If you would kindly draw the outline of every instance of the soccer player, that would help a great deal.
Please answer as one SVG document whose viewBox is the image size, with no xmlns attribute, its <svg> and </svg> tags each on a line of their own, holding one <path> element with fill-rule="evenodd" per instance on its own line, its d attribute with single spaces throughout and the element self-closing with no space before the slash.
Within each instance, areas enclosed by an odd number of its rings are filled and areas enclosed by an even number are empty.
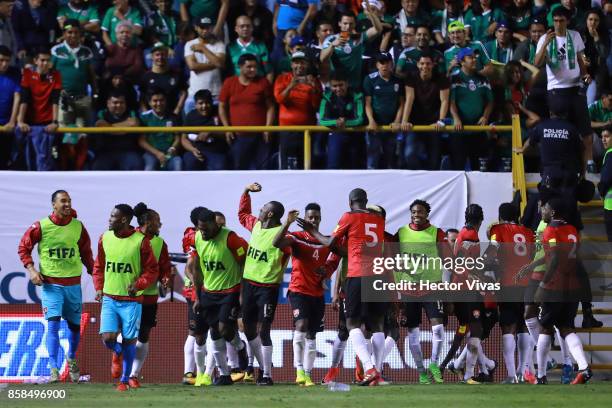
<svg viewBox="0 0 612 408">
<path fill-rule="evenodd" d="M 402 314 L 401 325 L 408 328 L 408 337 L 410 352 L 415 361 L 419 375 L 419 383 L 424 384 L 431 384 L 430 375 L 435 383 L 443 383 L 442 373 L 438 365 L 439 356 L 444 337 L 444 310 L 442 302 L 437 297 L 418 290 L 416 293 L 403 293 Z M 411 255 L 420 256 L 423 260 L 439 258 L 443 259 L 451 254 L 448 246 L 446 235 L 443 230 L 430 224 L 429 217 L 431 206 L 426 201 L 417 199 L 410 206 L 411 222 L 398 230 L 395 237 L 400 244 L 400 250 Z M 440 282 L 444 279 L 441 265 L 434 264 L 421 266 L 409 273 L 402 272 L 396 273 L 396 280 Z M 431 361 L 426 372 L 423 362 L 423 354 L 421 349 L 419 326 L 421 322 L 422 309 L 424 309 L 431 324 L 432 330 L 432 350 Z"/>
<path fill-rule="evenodd" d="M 241 357 L 241 370 L 245 370 L 247 365 L 246 346 L 237 334 L 237 319 L 238 313 L 242 272 L 248 245 L 245 240 L 229 229 L 218 225 L 214 212 L 204 208 L 198 214 L 197 231 L 195 237 L 195 245 L 197 256 L 195 275 L 197 297 L 193 308 L 199 310 L 210 329 L 214 359 L 220 372 L 220 376 L 213 385 L 233 385 L 227 361 L 226 341 L 231 343 Z"/>
<path fill-rule="evenodd" d="M 249 243 L 243 275 L 241 303 L 242 317 L 246 336 L 251 346 L 252 351 L 263 371 L 257 381 L 258 385 L 268 386 L 273 385 L 272 374 L 272 354 L 273 350 L 270 332 L 275 313 L 281 283 L 290 252 L 290 248 L 278 249 L 272 244 L 275 237 L 282 228 L 281 219 L 284 213 L 284 207 L 280 202 L 270 201 L 262 207 L 257 218 L 251 214 L 251 202 L 250 193 L 261 192 L 262 186 L 258 183 L 253 183 L 246 187 L 241 197 L 238 214 L 240 223 L 252 233 Z"/>
<path fill-rule="evenodd" d="M 347 241 L 348 253 L 348 267 L 345 285 L 345 311 L 349 333 L 349 337 L 366 372 L 363 381 L 359 384 L 376 386 L 381 378 L 372 361 L 364 333 L 361 327 L 363 322 L 372 333 L 372 348 L 376 361 L 381 361 L 385 346 L 385 337 L 383 327 L 387 303 L 383 302 L 368 302 L 362 298 L 362 285 L 368 285 L 372 274 L 372 258 L 382 255 L 382 244 L 384 240 L 385 221 L 381 216 L 367 209 L 367 193 L 362 188 L 356 188 L 349 193 L 349 204 L 351 211 L 344 214 L 330 237 L 326 237 L 314 229 L 312 225 L 305 221 L 299 219 L 298 224 L 323 244 L 329 246 L 339 239 L 345 237 Z M 364 247 L 369 248 L 365 254 Z"/>
<path fill-rule="evenodd" d="M 89 235 L 82 223 L 76 219 L 76 213 L 72 208 L 70 195 L 64 190 L 57 190 L 52 194 L 51 199 L 53 211 L 51 215 L 32 224 L 23 235 L 19 244 L 18 253 L 21 261 L 29 273 L 31 282 L 42 287 L 42 305 L 44 316 L 48 323 L 48 333 L 46 337 L 46 346 L 49 353 L 50 374 L 50 382 L 59 382 L 59 373 L 58 356 L 60 349 L 59 330 L 62 317 L 67 321 L 69 330 L 68 336 L 69 346 L 67 358 L 71 382 L 79 382 L 80 373 L 76 358 L 76 354 L 80 338 L 80 329 L 82 302 L 80 283 L 83 265 L 91 275 L 94 263 Z M 38 271 L 34 265 L 32 252 L 37 243 L 40 262 Z"/>
<path fill-rule="evenodd" d="M 288 290 L 288 297 L 293 312 L 294 328 L 293 342 L 294 362 L 296 369 L 296 383 L 307 387 L 314 386 L 311 375 L 316 357 L 316 334 L 324 329 L 323 321 L 325 308 L 323 281 L 331 276 L 330 274 L 320 275 L 320 268 L 324 266 L 330 252 L 329 248 L 322 245 L 309 232 L 303 231 L 288 233 L 289 226 L 298 219 L 299 211 L 293 210 L 288 213 L 288 217 L 272 243 L 278 248 L 291 248 L 292 260 L 292 267 L 291 278 Z M 305 208 L 304 219 L 311 224 L 318 230 L 321 220 L 321 207 L 315 203 L 309 203 Z"/>
<path fill-rule="evenodd" d="M 172 265 L 169 257 L 167 244 L 159 235 L 162 224 L 158 213 L 141 202 L 134 207 L 134 213 L 136 217 L 138 225 L 137 231 L 145 235 L 150 241 L 154 256 L 157 261 L 159 270 L 159 281 L 163 286 L 167 288 L 171 278 L 172 272 Z M 157 304 L 159 291 L 156 280 L 143 291 L 142 311 L 134 362 L 129 380 L 129 384 L 130 388 L 140 388 L 139 378 L 140 373 L 148 354 L 150 333 L 152 329 L 157 323 Z"/>
<path fill-rule="evenodd" d="M 121 379 L 117 387 L 117 391 L 126 391 L 130 388 L 129 381 L 136 350 L 136 342 L 138 337 L 142 310 L 143 291 L 159 278 L 159 269 L 149 239 L 129 225 L 134 214 L 133 210 L 128 204 L 117 204 L 112 211 L 109 220 L 109 230 L 99 237 L 98 252 L 93 271 L 94 286 L 96 290 L 96 300 L 102 302 L 101 314 L 100 333 L 105 344 L 113 353 L 113 379 L 121 373 Z M 116 342 L 120 331 L 123 339 L 121 343 Z"/>
<path fill-rule="evenodd" d="M 532 344 L 523 319 L 524 311 L 524 294 L 529 278 L 516 279 L 518 272 L 522 266 L 529 263 L 533 256 L 535 247 L 535 236 L 529 228 L 519 225 L 519 208 L 511 203 L 502 203 L 499 208 L 499 223 L 492 226 L 489 233 L 490 239 L 490 244 L 484 256 L 491 259 L 496 259 L 499 267 L 497 279 L 501 284 L 502 291 L 501 296 L 502 300 L 499 304 L 500 322 L 502 333 L 503 355 L 508 375 L 503 384 L 514 384 L 518 382 L 515 360 L 517 341 L 519 346 L 519 373 L 523 374 L 522 369 L 528 359 L 532 358 Z"/>
<path fill-rule="evenodd" d="M 579 235 L 575 227 L 567 222 L 568 204 L 560 198 L 552 198 L 544 205 L 549 207 L 545 213 L 549 216 L 548 224 L 543 234 L 543 246 L 546 262 L 546 270 L 534 296 L 536 302 L 541 302 L 540 322 L 542 330 L 538 338 L 537 351 L 538 375 L 537 384 L 547 384 L 546 371 L 547 357 L 551 347 L 551 336 L 553 332 L 553 325 L 557 327 L 571 354 L 578 364 L 579 373 L 570 384 L 582 384 L 588 382 L 592 376 L 592 372 L 588 364 L 581 341 L 575 332 L 574 325 L 580 291 L 580 282 L 576 274 L 576 253 L 579 242 Z"/>
</svg>

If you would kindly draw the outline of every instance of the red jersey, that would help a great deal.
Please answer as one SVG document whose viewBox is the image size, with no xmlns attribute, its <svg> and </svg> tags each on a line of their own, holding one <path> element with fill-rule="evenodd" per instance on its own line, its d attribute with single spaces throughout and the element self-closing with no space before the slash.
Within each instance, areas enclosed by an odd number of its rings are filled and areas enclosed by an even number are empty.
<svg viewBox="0 0 612 408">
<path fill-rule="evenodd" d="M 501 223 L 493 226 L 490 231 L 490 241 L 494 244 L 501 244 L 498 248 L 497 256 L 501 269 L 501 279 L 502 287 L 513 286 L 519 286 L 526 287 L 529 280 L 528 274 L 517 283 L 515 281 L 515 277 L 523 266 L 529 264 L 533 257 L 535 250 L 535 236 L 532 230 L 526 227 L 513 223 Z"/>
<path fill-rule="evenodd" d="M 27 109 L 26 118 L 27 123 L 31 125 L 40 125 L 50 123 L 53 119 L 53 107 L 52 95 L 54 91 L 59 93 L 62 88 L 62 82 L 60 73 L 56 70 L 52 70 L 45 75 L 41 76 L 37 71 L 28 68 L 24 68 L 21 81 L 21 87 L 29 92 L 30 98 Z"/>
<path fill-rule="evenodd" d="M 196 231 L 194 227 L 187 227 L 184 232 L 182 243 L 183 252 L 187 254 L 191 257 L 195 251 L 195 233 Z M 193 282 L 190 281 L 190 286 L 184 286 L 182 294 L 187 299 L 195 300 L 195 291 L 193 287 Z"/>
<path fill-rule="evenodd" d="M 544 289 L 561 291 L 578 289 L 579 285 L 576 274 L 576 254 L 578 247 L 579 239 L 579 235 L 575 227 L 562 221 L 553 220 L 544 231 L 542 241 L 548 271 L 553 252 L 556 252 L 558 256 L 558 262 L 557 267 L 552 276 L 544 285 Z"/>
<path fill-rule="evenodd" d="M 288 290 L 292 292 L 299 293 L 310 296 L 319 297 L 323 296 L 324 292 L 322 282 L 328 276 L 321 276 L 317 271 L 319 268 L 324 267 L 330 251 L 330 249 L 321 245 L 315 238 L 305 231 L 291 232 L 286 237 L 291 239 L 292 261 L 292 267 L 291 278 Z"/>
<path fill-rule="evenodd" d="M 459 233 L 456 240 L 453 253 L 455 257 L 466 258 L 478 258 L 480 255 L 480 248 L 478 232 L 475 229 L 467 227 L 463 227 Z M 453 271 L 452 282 L 462 282 L 466 280 L 469 272 L 468 270 L 462 271 L 458 271 Z"/>
<path fill-rule="evenodd" d="M 378 214 L 365 210 L 355 210 L 353 211 L 344 213 L 332 234 L 333 239 L 339 239 L 346 237 L 347 241 L 348 259 L 348 266 L 347 277 L 356 277 L 369 276 L 373 275 L 373 258 L 382 256 L 385 231 L 385 220 Z"/>
</svg>

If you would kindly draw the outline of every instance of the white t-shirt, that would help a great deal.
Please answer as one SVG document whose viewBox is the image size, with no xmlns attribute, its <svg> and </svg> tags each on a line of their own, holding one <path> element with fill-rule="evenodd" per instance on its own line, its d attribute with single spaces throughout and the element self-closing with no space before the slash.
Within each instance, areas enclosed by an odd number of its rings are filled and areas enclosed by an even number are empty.
<svg viewBox="0 0 612 408">
<path fill-rule="evenodd" d="M 546 88 L 549 90 L 557 88 L 567 88 L 580 86 L 581 82 L 580 69 L 578 61 L 578 54 L 583 51 L 585 47 L 580 34 L 576 31 L 567 29 L 567 33 L 571 36 L 575 55 L 575 65 L 573 69 L 569 69 L 569 62 L 567 58 L 566 37 L 562 37 L 556 36 L 558 60 L 559 60 L 559 68 L 553 71 L 547 63 L 546 67 L 548 83 Z M 536 53 L 540 51 L 544 45 L 546 35 L 542 35 L 538 41 Z"/>
<path fill-rule="evenodd" d="M 188 95 L 191 97 L 198 91 L 202 89 L 208 89 L 215 98 L 219 95 L 222 84 L 221 77 L 221 70 L 217 68 L 217 69 L 210 70 L 197 73 L 190 71 Z M 190 41 L 185 44 L 184 53 L 185 57 L 193 55 L 198 63 L 206 63 L 210 62 L 204 53 L 191 51 L 191 46 L 199 43 L 200 39 L 198 38 Z M 206 47 L 213 53 L 217 55 L 221 54 L 225 54 L 225 45 L 221 42 L 217 42 L 213 44 L 206 44 Z"/>
</svg>

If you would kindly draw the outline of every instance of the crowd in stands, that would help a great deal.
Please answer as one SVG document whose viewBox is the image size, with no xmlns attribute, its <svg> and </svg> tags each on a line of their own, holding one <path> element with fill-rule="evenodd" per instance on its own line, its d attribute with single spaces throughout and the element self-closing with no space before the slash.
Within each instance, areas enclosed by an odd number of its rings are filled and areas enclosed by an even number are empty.
<svg viewBox="0 0 612 408">
<path fill-rule="evenodd" d="M 312 134 L 313 168 L 372 169 L 388 168 L 510 171 L 511 141 L 509 132 L 443 132 L 447 129 L 460 130 L 467 125 L 510 124 L 512 114 L 520 115 L 524 140 L 532 127 L 549 116 L 550 109 L 576 126 L 584 145 L 584 167 L 594 173 L 601 143 L 597 134 L 612 124 L 612 96 L 609 91 L 612 2 L 601 0 L 399 0 L 0 0 L 0 126 L 0 169 L 33 170 L 195 170 L 303 168 L 303 133 L 127 133 L 57 133 L 59 127 L 215 126 L 328 125 L 330 132 Z M 432 132 L 411 132 L 413 125 L 432 125 Z M 366 126 L 366 132 L 349 132 L 348 128 Z M 382 126 L 391 126 L 392 131 L 377 131 Z"/>
</svg>

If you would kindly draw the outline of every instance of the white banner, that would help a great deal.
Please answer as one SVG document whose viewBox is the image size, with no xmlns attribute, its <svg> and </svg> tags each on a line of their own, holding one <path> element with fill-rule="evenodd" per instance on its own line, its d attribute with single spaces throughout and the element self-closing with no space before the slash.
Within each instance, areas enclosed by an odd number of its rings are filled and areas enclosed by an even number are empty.
<svg viewBox="0 0 612 408">
<path fill-rule="evenodd" d="M 39 295 L 36 288 L 28 283 L 28 277 L 17 255 L 17 248 L 21 237 L 30 224 L 52 213 L 50 196 L 56 189 L 65 189 L 70 193 L 74 209 L 90 234 L 95 255 L 99 236 L 107 229 L 110 212 L 117 203 L 126 203 L 132 206 L 141 201 L 160 213 L 163 225 L 161 234 L 166 241 L 171 252 L 180 252 L 182 233 L 190 225 L 189 214 L 194 207 L 201 205 L 226 214 L 228 227 L 247 239 L 250 235 L 238 222 L 237 213 L 239 200 L 245 186 L 253 182 L 262 183 L 263 191 L 252 195 L 254 215 L 267 201 L 276 200 L 284 204 L 286 212 L 291 209 L 303 210 L 307 203 L 318 202 L 322 208 L 321 232 L 330 233 L 343 213 L 348 210 L 348 194 L 353 188 L 360 187 L 367 191 L 370 203 L 382 205 L 387 211 L 387 231 L 391 233 L 410 221 L 409 204 L 416 199 L 425 199 L 432 205 L 431 222 L 442 228 L 459 228 L 463 225 L 464 211 L 468 202 L 478 202 L 485 211 L 485 226 L 497 218 L 497 209 L 500 203 L 511 199 L 511 175 L 507 173 L 484 173 L 405 171 L 318 171 L 190 172 L 159 172 L 0 172 L 0 279 L 0 303 L 35 303 Z M 82 281 L 84 301 L 94 301 L 94 292 L 91 278 L 85 275 Z M 481 239 L 486 239 L 483 228 Z"/>
</svg>

